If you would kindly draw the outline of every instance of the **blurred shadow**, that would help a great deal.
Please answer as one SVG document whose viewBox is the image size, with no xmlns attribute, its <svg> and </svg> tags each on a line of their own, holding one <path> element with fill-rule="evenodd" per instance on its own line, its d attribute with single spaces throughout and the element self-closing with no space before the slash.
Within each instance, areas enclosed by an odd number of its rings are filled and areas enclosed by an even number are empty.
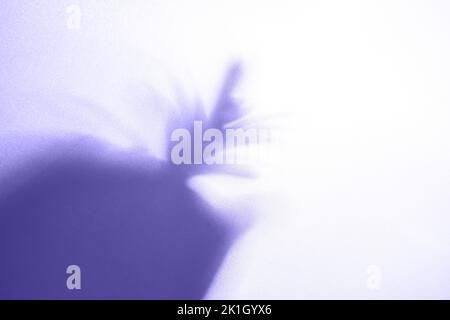
<svg viewBox="0 0 450 320">
<path fill-rule="evenodd" d="M 39 169 L 14 173 L 15 177 L 23 182 L 18 187 L 7 189 L 6 196 L 0 197 L 0 298 L 7 299 L 199 299 L 204 296 L 233 238 L 233 229 L 223 221 L 219 220 L 200 197 L 186 186 L 187 179 L 194 174 L 201 172 L 191 167 L 175 166 L 167 162 L 160 162 L 148 156 L 142 157 L 137 161 L 133 154 L 128 152 L 107 153 L 112 149 L 97 140 L 93 139 L 81 144 L 76 141 L 67 141 L 56 147 L 58 157 L 48 152 L 33 166 Z M 237 116 L 237 108 L 227 97 L 234 85 L 239 68 L 235 65 L 231 67 L 210 123 L 222 129 L 224 121 L 230 121 L 229 112 Z M 68 290 L 66 286 L 66 268 L 70 265 L 77 265 L 81 267 L 82 290 Z M 196 116 L 184 114 L 179 120 L 188 126 Z"/>
<path fill-rule="evenodd" d="M 89 142 L 68 156 L 48 162 L 40 172 L 26 179 L 27 183 L 13 191 L 0 202 L 0 298 L 67 299 L 75 298 L 130 299 L 198 299 L 203 297 L 231 240 L 231 228 L 215 219 L 212 212 L 198 196 L 186 186 L 184 176 L 161 162 L 142 166 L 124 161 L 115 161 L 102 156 L 102 145 Z M 79 265 L 82 271 L 82 289 L 70 291 L 66 288 L 66 267 L 73 264 Z"/>
</svg>

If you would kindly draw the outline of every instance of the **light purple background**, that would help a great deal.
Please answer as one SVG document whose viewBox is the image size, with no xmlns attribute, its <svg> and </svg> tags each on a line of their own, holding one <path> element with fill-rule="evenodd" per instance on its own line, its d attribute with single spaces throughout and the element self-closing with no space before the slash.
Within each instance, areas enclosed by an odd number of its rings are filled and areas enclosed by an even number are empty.
<svg viewBox="0 0 450 320">
<path fill-rule="evenodd" d="M 280 113 L 282 118 L 276 122 L 285 133 L 284 151 L 278 163 L 261 168 L 261 177 L 255 181 L 223 176 L 197 176 L 188 181 L 191 187 L 218 208 L 233 204 L 226 214 L 240 216 L 251 212 L 256 218 L 252 228 L 236 241 L 209 292 L 207 298 L 450 298 L 450 292 L 450 90 L 450 4 L 446 1 L 126 1 L 1 1 L 0 9 L 0 178 L 47 142 L 45 136 L 77 133 L 94 135 L 126 150 L 139 147 L 158 158 L 164 157 L 163 123 L 167 120 L 168 107 L 178 98 L 177 86 L 187 99 L 198 99 L 211 106 L 227 64 L 237 59 L 243 62 L 247 75 L 236 95 L 259 113 Z M 71 14 L 65 9 L 76 4 L 81 10 L 80 28 L 72 29 L 67 26 Z M 369 287 L 371 265 L 381 271 L 380 288 Z M 94 102 L 115 119 L 106 118 L 85 101 Z M 32 136 L 35 142 L 17 145 L 17 136 Z"/>
</svg>

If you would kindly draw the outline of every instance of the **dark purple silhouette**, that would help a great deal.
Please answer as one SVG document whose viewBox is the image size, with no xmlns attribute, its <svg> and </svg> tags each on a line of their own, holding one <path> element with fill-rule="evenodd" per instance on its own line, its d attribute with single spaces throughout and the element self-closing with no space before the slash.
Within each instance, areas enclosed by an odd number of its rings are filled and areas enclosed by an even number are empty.
<svg viewBox="0 0 450 320">
<path fill-rule="evenodd" d="M 7 299 L 198 299 L 204 296 L 235 234 L 234 228 L 226 222 L 219 220 L 205 202 L 186 185 L 186 178 L 210 168 L 199 166 L 178 166 L 151 158 L 121 151 L 111 154 L 109 146 L 95 139 L 75 137 L 54 147 L 63 156 L 41 155 L 35 159 L 34 169 L 29 174 L 17 173 L 22 181 L 0 196 L 0 298 Z M 240 115 L 236 106 L 227 96 L 239 74 L 239 66 L 233 66 L 225 80 L 225 84 L 210 121 L 210 126 L 221 126 Z M 77 265 L 81 267 L 82 290 L 68 290 L 66 286 L 66 268 L 70 265 Z M 192 119 L 183 118 L 186 124 Z M 207 120 L 203 115 L 199 120 Z"/>
</svg>

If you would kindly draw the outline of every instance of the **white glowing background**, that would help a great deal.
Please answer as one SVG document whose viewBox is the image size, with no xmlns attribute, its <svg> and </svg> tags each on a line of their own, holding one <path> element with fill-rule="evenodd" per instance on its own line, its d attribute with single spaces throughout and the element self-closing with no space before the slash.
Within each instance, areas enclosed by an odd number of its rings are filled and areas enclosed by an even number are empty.
<svg viewBox="0 0 450 320">
<path fill-rule="evenodd" d="M 237 94 L 259 113 L 280 113 L 279 125 L 287 132 L 282 161 L 265 169 L 257 183 L 221 176 L 192 178 L 192 187 L 215 199 L 217 206 L 233 203 L 239 213 L 256 212 L 255 224 L 234 246 L 207 297 L 214 298 L 450 298 L 450 59 L 450 3 L 446 1 L 183 1 L 126 1 L 49 1 L 2 1 L 0 15 L 2 23 L 0 47 L 0 134 L 5 138 L 13 134 L 77 132 L 94 134 L 122 147 L 145 146 L 153 155 L 162 156 L 162 123 L 166 114 L 148 106 L 149 101 L 166 107 L 177 101 L 176 83 L 188 100 L 198 97 L 208 106 L 213 103 L 222 75 L 229 61 L 241 59 L 247 75 Z M 81 10 L 80 29 L 67 28 L 67 6 L 76 4 Z M 91 107 L 67 96 L 98 104 L 121 122 L 98 126 L 105 118 Z M 16 158 L 26 151 L 16 150 Z M 155 94 L 147 94 L 150 86 Z"/>
</svg>

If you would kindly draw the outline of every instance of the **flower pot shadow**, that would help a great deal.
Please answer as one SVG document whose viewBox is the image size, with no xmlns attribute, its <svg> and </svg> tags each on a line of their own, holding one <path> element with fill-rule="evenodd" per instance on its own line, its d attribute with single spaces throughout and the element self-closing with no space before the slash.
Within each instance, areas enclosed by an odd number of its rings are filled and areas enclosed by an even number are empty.
<svg viewBox="0 0 450 320">
<path fill-rule="evenodd" d="M 150 158 L 135 159 L 132 155 L 101 156 L 105 147 L 94 141 L 90 141 L 55 159 L 50 156 L 40 161 L 40 168 L 22 179 L 23 183 L 9 191 L 0 201 L 0 298 L 9 299 L 198 299 L 204 296 L 229 246 L 233 236 L 232 228 L 226 223 L 218 219 L 202 198 L 186 186 L 186 177 L 181 170 Z M 66 285 L 66 268 L 72 264 L 81 268 L 81 290 L 69 290 Z"/>
</svg>

